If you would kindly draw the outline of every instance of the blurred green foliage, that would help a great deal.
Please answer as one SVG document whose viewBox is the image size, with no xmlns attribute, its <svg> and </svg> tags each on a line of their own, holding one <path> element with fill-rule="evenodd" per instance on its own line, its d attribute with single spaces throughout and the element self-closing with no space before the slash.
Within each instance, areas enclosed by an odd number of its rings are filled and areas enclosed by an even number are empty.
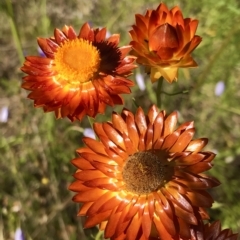
<svg viewBox="0 0 240 240">
<path fill-rule="evenodd" d="M 96 228 L 83 230 L 82 225 L 83 219 L 76 217 L 78 206 L 70 200 L 73 194 L 67 189 L 75 169 L 69 162 L 75 155 L 75 150 L 82 145 L 83 129 L 90 126 L 87 121 L 70 123 L 68 119 L 56 120 L 52 113 L 44 114 L 42 109 L 34 109 L 32 101 L 26 98 L 27 92 L 20 88 L 22 74 L 19 69 L 23 62 L 24 55 L 38 55 L 36 36 L 47 37 L 53 35 L 53 28 L 61 28 L 65 25 L 71 25 L 78 31 L 84 22 L 90 22 L 94 27 L 106 26 L 111 33 L 121 33 L 121 45 L 129 43 L 130 39 L 128 31 L 134 22 L 134 13 L 144 13 L 147 8 L 156 8 L 160 2 L 156 0 L 145 1 L 141 0 L 132 1 L 126 0 L 65 0 L 39 0 L 2 0 L 0 5 L 0 109 L 7 107 L 9 111 L 8 121 L 0 123 L 0 239 L 13 239 L 15 229 L 19 226 L 23 229 L 26 239 L 47 240 L 57 239 L 74 240 L 102 239 Z M 164 91 L 171 92 L 189 90 L 188 94 L 172 96 L 163 95 L 163 106 L 169 113 L 174 110 L 178 110 L 180 114 L 179 122 L 194 120 L 197 131 L 196 137 L 209 137 L 209 143 L 206 149 L 217 152 L 214 168 L 209 172 L 223 183 L 211 192 L 216 201 L 214 208 L 210 210 L 211 220 L 220 219 L 224 228 L 231 227 L 235 232 L 240 231 L 240 121 L 240 4 L 239 0 L 202 0 L 196 1 L 178 0 L 167 0 L 168 8 L 179 4 L 184 14 L 184 18 L 188 16 L 200 20 L 197 34 L 203 37 L 203 41 L 193 54 L 199 64 L 199 68 L 181 70 L 177 83 L 170 84 L 164 83 Z M 137 104 L 147 109 L 155 99 L 156 84 L 151 84 L 149 78 L 145 75 L 146 91 L 140 91 L 137 85 L 132 89 L 132 95 L 125 96 L 126 108 L 134 109 L 134 105 L 131 99 L 135 98 Z M 214 95 L 215 85 L 222 80 L 225 84 L 225 92 L 219 96 Z M 108 108 L 105 115 L 97 116 L 97 121 L 108 120 L 112 109 Z M 117 106 L 113 110 L 120 111 L 123 106 Z M 142 69 L 135 70 L 143 73 Z"/>
</svg>

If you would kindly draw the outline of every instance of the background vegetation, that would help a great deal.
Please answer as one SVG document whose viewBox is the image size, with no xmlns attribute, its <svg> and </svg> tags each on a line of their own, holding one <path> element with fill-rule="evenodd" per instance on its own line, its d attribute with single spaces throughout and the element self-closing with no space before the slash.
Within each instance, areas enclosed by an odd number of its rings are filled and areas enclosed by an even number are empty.
<svg viewBox="0 0 240 240">
<path fill-rule="evenodd" d="M 8 109 L 8 118 L 6 122 L 1 116 L 0 129 L 0 240 L 4 239 L 8 240 L 13 239 L 15 230 L 20 226 L 27 240 L 51 240 L 55 239 L 76 240 L 102 239 L 96 228 L 82 230 L 82 219 L 76 216 L 79 206 L 71 201 L 73 194 L 67 189 L 69 184 L 73 179 L 72 175 L 76 169 L 69 162 L 75 155 L 75 149 L 79 148 L 82 144 L 83 129 L 90 126 L 87 121 L 71 123 L 68 119 L 56 120 L 52 113 L 44 114 L 42 109 L 34 109 L 32 101 L 25 99 L 28 93 L 20 88 L 22 75 L 19 69 L 23 62 L 24 55 L 39 55 L 36 40 L 37 36 L 48 37 L 52 35 L 54 28 L 61 28 L 65 25 L 73 25 L 77 32 L 85 21 L 89 21 L 94 27 L 106 26 L 111 33 L 121 33 L 121 44 L 128 44 L 130 39 L 127 32 L 134 22 L 134 13 L 144 13 L 147 8 L 156 8 L 160 0 L 138 0 L 134 1 L 124 0 L 51 0 L 0 0 L 0 116 Z M 168 8 L 179 4 L 185 16 L 196 18 L 200 21 L 197 34 L 203 37 L 203 41 L 194 53 L 195 58 L 199 64 L 199 69 L 181 70 L 178 82 L 171 84 L 164 83 L 164 91 L 173 92 L 189 89 L 189 94 L 170 96 L 164 95 L 163 106 L 169 113 L 174 110 L 178 110 L 180 114 L 179 122 L 194 120 L 197 130 L 196 137 L 209 137 L 209 143 L 206 149 L 217 152 L 214 169 L 209 171 L 223 183 L 211 192 L 216 200 L 214 207 L 210 212 L 211 220 L 221 219 L 224 228 L 231 227 L 235 232 L 240 231 L 240 109 L 239 105 L 240 95 L 240 4 L 239 0 L 201 0 L 197 1 L 179 0 L 167 0 Z M 147 89 L 141 92 L 138 86 L 134 87 L 131 95 L 125 96 L 127 108 L 134 109 L 132 97 L 136 99 L 137 103 L 146 109 L 156 100 L 154 90 L 157 86 L 151 84 L 148 76 L 144 76 Z M 220 80 L 225 84 L 225 90 L 221 95 L 215 94 L 215 87 Z M 109 108 L 106 115 L 97 117 L 98 121 L 109 119 L 109 113 L 113 110 Z M 113 109 L 120 112 L 122 106 Z"/>
</svg>

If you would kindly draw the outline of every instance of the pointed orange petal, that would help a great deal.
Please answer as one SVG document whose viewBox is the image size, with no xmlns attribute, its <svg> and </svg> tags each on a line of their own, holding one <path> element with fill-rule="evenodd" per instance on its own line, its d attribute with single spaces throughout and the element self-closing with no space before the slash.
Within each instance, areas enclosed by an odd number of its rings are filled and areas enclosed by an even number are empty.
<svg viewBox="0 0 240 240">
<path fill-rule="evenodd" d="M 148 118 L 150 122 L 150 123 L 154 124 L 154 120 L 155 122 L 157 115 L 158 117 L 159 111 L 156 105 L 152 105 L 149 110 L 147 116 L 148 114 Z"/>
<path fill-rule="evenodd" d="M 84 183 L 87 187 L 98 188 L 102 188 L 103 190 L 103 186 L 109 184 L 110 184 L 110 178 L 106 177 L 101 177 L 103 178 L 95 178 L 84 182 Z"/>
<path fill-rule="evenodd" d="M 155 209 L 157 214 L 161 220 L 162 223 L 169 234 L 173 236 L 176 234 L 175 224 L 174 223 L 174 219 L 170 218 L 169 217 L 164 210 L 160 204 L 160 202 L 156 201 L 155 204 Z"/>
<path fill-rule="evenodd" d="M 94 202 L 87 202 L 83 204 L 82 205 L 78 213 L 78 216 L 85 216 L 86 214 L 86 213 L 93 203 Z"/>
<path fill-rule="evenodd" d="M 55 29 L 54 31 L 54 35 L 56 43 L 59 45 L 64 41 L 67 39 L 65 34 L 60 30 L 59 29 Z"/>
<path fill-rule="evenodd" d="M 152 217 L 150 217 L 149 211 L 149 207 L 147 203 L 144 208 L 143 214 L 142 217 L 142 227 L 143 233 L 146 239 L 148 239 L 150 235 L 152 224 Z"/>
<path fill-rule="evenodd" d="M 74 176 L 77 179 L 83 181 L 87 181 L 98 178 L 103 178 L 107 176 L 100 171 L 98 170 L 83 170 L 85 171 L 80 171 L 75 173 Z"/>
<path fill-rule="evenodd" d="M 194 153 L 190 154 L 186 156 L 182 156 L 176 159 L 175 161 L 176 165 L 180 165 L 178 166 L 185 165 L 193 165 L 203 160 L 205 156 L 206 155 L 204 155 L 200 153 Z"/>
<path fill-rule="evenodd" d="M 104 236 L 106 238 L 111 238 L 115 233 L 116 228 L 117 228 L 119 217 L 120 219 L 121 212 L 117 212 L 116 214 L 116 211 L 117 207 L 115 207 L 115 208 L 112 212 L 109 218 L 109 220 L 107 224 L 105 229 Z"/>
<path fill-rule="evenodd" d="M 98 201 L 95 201 L 89 209 L 86 214 L 88 216 L 94 215 L 98 213 L 102 212 L 104 212 L 100 210 L 101 207 L 106 204 L 106 203 L 109 199 L 114 198 L 115 200 L 115 195 L 114 193 L 109 191 L 105 191 L 97 200 Z"/>
<path fill-rule="evenodd" d="M 78 168 L 82 170 L 93 169 L 95 168 L 91 165 L 91 163 L 90 162 L 83 158 L 73 158 L 75 159 L 71 160 L 71 163 Z"/>
<path fill-rule="evenodd" d="M 96 188 L 94 189 L 89 190 L 82 192 L 81 192 L 77 194 L 73 197 L 73 201 L 78 202 L 87 202 L 91 201 L 92 202 L 98 200 L 100 196 L 102 196 L 106 191 L 107 190 L 97 189 Z"/>
<path fill-rule="evenodd" d="M 97 153 L 101 154 L 106 155 L 106 153 L 104 149 L 104 145 L 102 143 L 90 138 L 84 137 L 82 140 L 90 149 Z"/>
<path fill-rule="evenodd" d="M 172 237 L 168 232 L 164 226 L 160 218 L 156 215 L 155 215 L 153 219 L 153 221 L 158 232 L 160 238 L 163 238 L 165 240 L 172 240 Z"/>
<path fill-rule="evenodd" d="M 127 155 L 131 155 L 137 152 L 138 150 L 134 145 L 129 137 L 123 133 L 123 137 L 125 146 L 126 148 L 126 152 L 129 154 Z"/>
<path fill-rule="evenodd" d="M 212 206 L 213 200 L 210 194 L 205 191 L 201 190 L 196 191 L 196 190 L 193 192 L 189 192 L 186 194 L 189 199 L 190 199 L 191 203 L 195 206 L 209 208 Z"/>
<path fill-rule="evenodd" d="M 114 34 L 110 36 L 107 40 L 109 42 L 113 43 L 114 45 L 118 45 L 119 43 L 120 35 L 118 34 Z"/>
<path fill-rule="evenodd" d="M 175 204 L 174 205 L 175 211 L 175 215 L 183 220 L 183 222 L 185 222 L 189 224 L 197 225 L 197 220 L 194 214 L 184 210 L 184 209 Z"/>
<path fill-rule="evenodd" d="M 141 134 L 143 134 L 144 135 L 146 131 L 147 127 L 145 114 L 144 113 L 141 107 L 140 106 L 137 110 L 135 117 L 135 121 L 137 126 L 140 133 Z"/>
<path fill-rule="evenodd" d="M 180 194 L 177 189 L 172 188 L 170 189 L 171 188 L 164 189 L 166 188 L 162 188 L 161 190 L 163 194 L 172 196 L 175 199 L 171 199 L 171 200 L 182 208 L 191 213 L 192 211 L 193 213 L 193 208 L 191 204 L 188 199 L 188 198 L 185 197 L 185 195 Z"/>
<path fill-rule="evenodd" d="M 68 39 L 72 40 L 77 38 L 77 36 L 75 30 L 74 31 L 73 27 L 70 26 L 68 29 L 67 34 Z"/>
<path fill-rule="evenodd" d="M 139 141 L 139 137 L 138 133 L 133 117 L 130 115 L 128 115 L 126 119 L 127 128 L 128 128 L 129 137 L 131 140 L 133 144 L 135 149 L 139 148 L 138 147 Z"/>
<path fill-rule="evenodd" d="M 87 218 L 87 219 L 84 225 L 84 228 L 89 228 L 94 226 L 108 219 L 112 211 L 113 210 L 109 210 L 105 212 L 101 212 L 93 216 Z"/>
<path fill-rule="evenodd" d="M 79 36 L 79 38 L 88 39 L 89 34 L 90 30 L 90 27 L 88 23 L 85 23 L 82 27 L 80 31 L 78 38 Z"/>
<path fill-rule="evenodd" d="M 105 204 L 102 205 L 99 209 L 99 211 L 104 212 L 111 209 L 114 209 L 119 205 L 120 201 L 117 197 L 115 193 L 112 193 L 112 198 L 111 198 L 107 201 L 106 199 Z"/>
<path fill-rule="evenodd" d="M 127 127 L 126 123 L 122 118 L 121 116 L 116 113 L 113 113 L 112 116 L 112 123 L 115 129 L 119 131 L 122 135 L 123 133 L 127 135 L 128 135 Z"/>
<path fill-rule="evenodd" d="M 158 114 L 154 121 L 153 128 L 153 143 L 154 143 L 162 136 L 162 132 L 164 119 L 164 114 L 165 113 L 162 112 L 158 113 Z"/>
<path fill-rule="evenodd" d="M 99 42 L 104 41 L 106 36 L 107 31 L 106 28 L 102 28 L 100 31 L 99 30 L 95 36 L 96 41 Z"/>
<path fill-rule="evenodd" d="M 172 133 L 173 132 L 177 122 L 177 112 L 174 112 L 172 113 L 168 116 L 167 117 L 165 121 L 164 122 L 164 137 Z"/>
<path fill-rule="evenodd" d="M 195 152 L 198 152 L 202 150 L 207 144 L 208 143 L 208 139 L 206 138 L 200 138 L 198 139 L 192 140 L 189 144 L 187 148 L 186 147 L 185 151 Z"/>
<path fill-rule="evenodd" d="M 128 228 L 127 229 L 126 239 L 131 240 L 135 240 L 137 239 L 137 235 L 140 227 L 141 227 L 142 220 L 142 216 L 140 216 L 137 214 L 135 214 L 131 221 L 131 222 Z"/>
<path fill-rule="evenodd" d="M 173 152 L 181 152 L 185 150 L 185 149 L 188 145 L 193 137 L 193 136 L 195 132 L 195 130 L 193 129 L 189 129 L 187 130 L 182 133 L 174 144 L 173 147 L 168 151 Z"/>
<path fill-rule="evenodd" d="M 178 139 L 179 137 L 179 133 L 177 132 L 172 132 L 174 133 L 170 134 L 167 136 L 166 137 L 164 140 L 162 147 L 162 149 L 166 149 L 169 150 L 175 143 Z"/>
<path fill-rule="evenodd" d="M 189 224 L 180 218 L 178 218 L 178 220 L 180 231 L 180 236 L 185 239 L 190 239 L 191 237 L 190 231 L 190 227 Z"/>
<path fill-rule="evenodd" d="M 52 49 L 51 49 L 47 43 L 47 40 L 43 38 L 38 38 L 37 40 L 38 44 L 47 57 L 52 58 L 54 58 L 54 53 Z"/>
<path fill-rule="evenodd" d="M 86 186 L 81 182 L 77 180 L 77 181 L 74 182 L 70 184 L 69 188 L 68 186 L 69 190 L 76 192 L 78 192 L 85 191 L 93 189 Z"/>
<path fill-rule="evenodd" d="M 200 162 L 194 165 L 189 166 L 186 168 L 185 169 L 185 170 L 196 174 L 204 172 L 212 168 L 213 165 L 211 163 L 207 162 Z"/>
<path fill-rule="evenodd" d="M 150 123 L 149 122 L 147 129 L 146 134 L 145 149 L 152 149 L 153 141 L 152 143 L 153 135 L 153 125 Z"/>
<path fill-rule="evenodd" d="M 116 145 L 120 147 L 124 150 L 126 150 L 124 142 L 122 136 L 108 123 L 103 123 L 103 128 L 105 132 L 111 141 L 113 141 L 115 144 Z"/>
</svg>

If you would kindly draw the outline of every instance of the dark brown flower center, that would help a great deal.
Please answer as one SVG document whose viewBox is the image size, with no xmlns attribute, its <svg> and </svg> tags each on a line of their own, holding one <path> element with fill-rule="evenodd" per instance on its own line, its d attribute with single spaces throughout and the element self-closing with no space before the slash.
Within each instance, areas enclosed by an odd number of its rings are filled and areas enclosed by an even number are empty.
<svg viewBox="0 0 240 240">
<path fill-rule="evenodd" d="M 99 50 L 101 60 L 100 65 L 100 72 L 104 73 L 105 74 L 114 75 L 117 68 L 121 63 L 121 52 L 117 46 L 112 43 L 105 41 L 101 41 L 103 42 L 94 42 L 94 46 Z"/>
<path fill-rule="evenodd" d="M 134 154 L 128 158 L 123 170 L 122 174 L 124 182 L 125 182 L 126 190 L 138 194 L 146 194 L 157 190 L 166 183 L 166 178 L 168 174 L 168 166 L 166 163 L 166 158 L 162 161 L 161 157 L 150 151 L 145 151 L 143 152 L 139 152 Z"/>
</svg>

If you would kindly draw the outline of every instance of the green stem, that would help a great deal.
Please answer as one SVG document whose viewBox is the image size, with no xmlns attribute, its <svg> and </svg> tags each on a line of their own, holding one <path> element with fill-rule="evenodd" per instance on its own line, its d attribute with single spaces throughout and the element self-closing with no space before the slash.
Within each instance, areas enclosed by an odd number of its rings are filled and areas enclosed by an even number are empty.
<svg viewBox="0 0 240 240">
<path fill-rule="evenodd" d="M 11 0 L 4 0 L 6 1 L 8 17 L 9 18 L 10 26 L 13 37 L 18 54 L 18 57 L 21 64 L 24 62 L 24 55 L 23 53 L 21 44 L 20 39 L 15 22 L 13 16 L 13 12 Z"/>
<path fill-rule="evenodd" d="M 94 118 L 92 118 L 88 116 L 88 120 L 91 127 L 93 129 Z"/>
<path fill-rule="evenodd" d="M 157 106 L 161 109 L 162 102 L 161 97 L 162 88 L 163 82 L 163 77 L 160 77 L 158 81 L 157 90 L 156 94 L 157 102 Z"/>
<path fill-rule="evenodd" d="M 180 94 L 185 94 L 189 93 L 189 90 L 184 90 L 182 91 L 173 93 L 169 93 L 164 91 L 159 92 L 162 93 L 163 93 L 169 96 L 172 96 Z"/>
<path fill-rule="evenodd" d="M 134 107 L 137 109 L 139 106 L 137 103 L 135 98 L 133 97 L 132 99 Z"/>
<path fill-rule="evenodd" d="M 99 231 L 96 236 L 95 239 L 96 240 L 101 240 L 103 235 L 103 232 L 99 230 Z"/>
</svg>

